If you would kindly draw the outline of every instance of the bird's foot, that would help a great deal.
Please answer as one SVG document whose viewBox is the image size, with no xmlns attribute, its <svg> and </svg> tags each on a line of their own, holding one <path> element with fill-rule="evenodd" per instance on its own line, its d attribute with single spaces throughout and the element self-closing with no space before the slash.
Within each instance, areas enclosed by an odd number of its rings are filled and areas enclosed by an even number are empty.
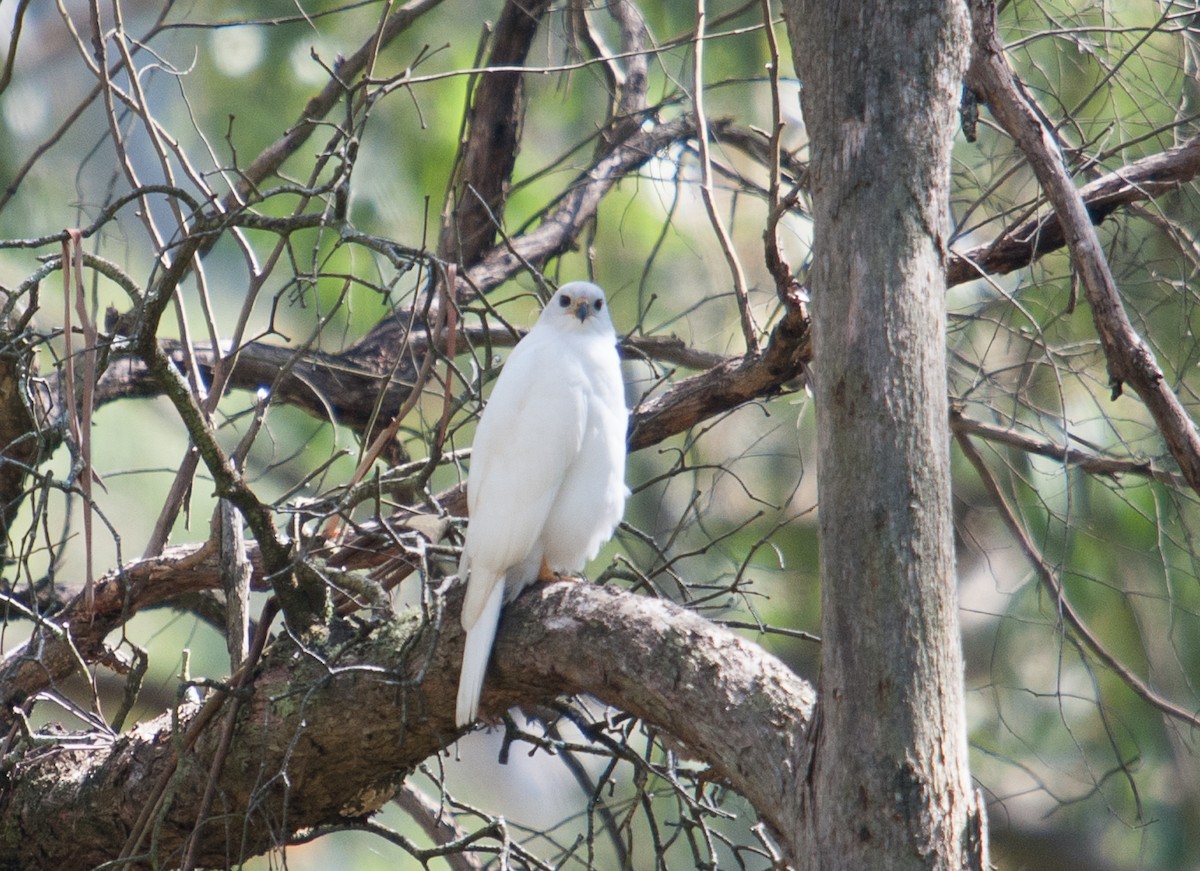
<svg viewBox="0 0 1200 871">
<path fill-rule="evenodd" d="M 534 581 L 544 583 L 558 581 L 570 581 L 579 582 L 584 579 L 577 576 L 566 574 L 561 574 L 552 570 L 543 559 L 538 574 Z"/>
</svg>

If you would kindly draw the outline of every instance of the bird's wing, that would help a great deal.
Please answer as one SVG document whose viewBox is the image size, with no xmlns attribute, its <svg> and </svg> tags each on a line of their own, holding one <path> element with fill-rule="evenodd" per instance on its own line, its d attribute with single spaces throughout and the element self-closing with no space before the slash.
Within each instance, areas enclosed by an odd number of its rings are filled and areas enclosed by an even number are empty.
<svg viewBox="0 0 1200 871">
<path fill-rule="evenodd" d="M 463 614 L 463 625 L 469 629 L 483 612 L 496 584 L 501 583 L 506 571 L 524 561 L 537 544 L 565 476 L 582 446 L 587 415 L 583 365 L 560 335 L 535 329 L 514 349 L 497 382 L 475 435 L 468 481 L 469 518 L 463 563 L 471 568 Z M 474 583 L 475 578 L 487 579 L 487 585 Z"/>
</svg>

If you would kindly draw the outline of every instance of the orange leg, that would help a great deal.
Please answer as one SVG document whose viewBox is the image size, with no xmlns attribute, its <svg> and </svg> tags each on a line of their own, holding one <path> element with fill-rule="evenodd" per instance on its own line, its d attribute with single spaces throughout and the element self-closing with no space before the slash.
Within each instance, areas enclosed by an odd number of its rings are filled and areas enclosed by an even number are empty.
<svg viewBox="0 0 1200 871">
<path fill-rule="evenodd" d="M 551 570 L 545 560 L 543 559 L 540 566 L 538 574 L 535 580 L 539 582 L 568 581 L 579 581 L 583 579 L 572 575 L 560 574 Z"/>
</svg>

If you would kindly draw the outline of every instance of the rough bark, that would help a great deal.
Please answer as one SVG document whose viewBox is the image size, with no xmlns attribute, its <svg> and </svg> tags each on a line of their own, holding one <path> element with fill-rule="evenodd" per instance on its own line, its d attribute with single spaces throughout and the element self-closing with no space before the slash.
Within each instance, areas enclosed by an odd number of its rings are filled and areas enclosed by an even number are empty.
<svg viewBox="0 0 1200 871">
<path fill-rule="evenodd" d="M 804 869 L 953 869 L 984 867 L 979 812 L 969 779 L 951 518 L 944 303 L 950 148 L 967 45 L 967 9 L 955 0 L 842 4 L 814 0 L 792 0 L 783 5 L 802 88 L 802 107 L 810 140 L 814 235 L 812 274 L 813 372 L 817 412 L 823 644 L 817 718 L 800 822 L 791 829 Z"/>
<path fill-rule="evenodd" d="M 285 638 L 260 662 L 250 693 L 242 700 L 215 804 L 219 815 L 202 828 L 195 853 L 200 865 L 221 867 L 264 851 L 313 826 L 343 823 L 375 811 L 394 796 L 409 770 L 456 739 L 452 703 L 463 637 L 456 617 L 462 593 L 457 587 L 446 597 L 445 610 L 426 623 L 409 614 L 302 648 Z M 777 833 L 793 819 L 802 776 L 801 753 L 812 707 L 812 688 L 760 648 L 671 603 L 582 584 L 562 583 L 536 586 L 507 609 L 482 703 L 484 713 L 498 714 L 513 705 L 543 703 L 562 692 L 587 692 L 665 728 L 752 802 Z M 212 703 L 182 706 L 175 725 L 169 712 L 107 743 L 62 742 L 49 753 L 34 746 L 8 760 L 7 786 L 0 800 L 0 867 L 90 869 L 119 855 L 137 818 L 164 793 L 154 837 L 154 857 L 164 868 L 177 865 L 187 838 L 196 826 L 198 802 L 211 768 L 225 710 Z M 180 765 L 176 753 L 193 733 L 197 737 Z M 151 848 L 149 838 L 130 853 L 142 856 Z"/>
<path fill-rule="evenodd" d="M 43 449 L 43 442 L 30 410 L 31 400 L 26 396 L 27 384 L 33 368 L 33 354 L 23 340 L 22 335 L 8 337 L 7 347 L 0 349 L 0 556 L 6 555 L 10 528 L 24 494 L 27 471 L 35 465 Z"/>
</svg>

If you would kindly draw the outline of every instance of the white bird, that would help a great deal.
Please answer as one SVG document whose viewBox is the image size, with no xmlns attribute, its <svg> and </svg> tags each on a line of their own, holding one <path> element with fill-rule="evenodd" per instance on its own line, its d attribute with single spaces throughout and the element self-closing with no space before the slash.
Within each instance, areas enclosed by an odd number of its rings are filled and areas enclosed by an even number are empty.
<svg viewBox="0 0 1200 871">
<path fill-rule="evenodd" d="M 588 282 L 570 282 L 556 292 L 529 333 L 514 348 L 483 411 L 473 444 L 468 479 L 468 525 L 458 574 L 468 580 L 461 621 L 467 634 L 457 699 L 456 721 L 462 727 L 476 719 L 481 690 L 503 605 L 533 581 L 581 571 L 612 534 L 623 513 L 628 491 L 624 483 L 625 443 L 628 418 L 614 330 L 602 288 Z"/>
</svg>

